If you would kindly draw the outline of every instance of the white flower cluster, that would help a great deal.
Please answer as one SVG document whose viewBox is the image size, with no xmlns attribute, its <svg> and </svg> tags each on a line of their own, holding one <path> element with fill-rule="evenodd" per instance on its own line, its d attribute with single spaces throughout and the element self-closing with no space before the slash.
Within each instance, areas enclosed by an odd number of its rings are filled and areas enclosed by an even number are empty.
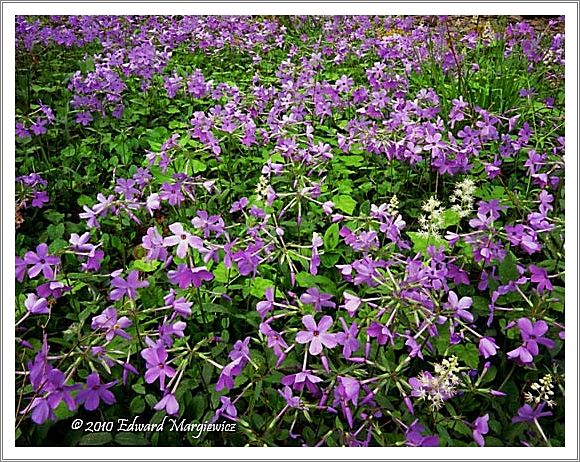
<svg viewBox="0 0 580 462">
<path fill-rule="evenodd" d="M 426 399 L 431 402 L 431 407 L 433 411 L 440 409 L 443 405 L 444 401 L 451 398 L 456 395 L 458 386 L 460 382 L 458 374 L 461 370 L 458 364 L 458 359 L 455 355 L 443 360 L 440 364 L 435 364 L 434 369 L 435 375 L 423 372 L 421 372 L 417 378 L 421 386 L 419 390 L 419 399 Z"/>
<path fill-rule="evenodd" d="M 443 214 L 444 210 L 441 206 L 441 202 L 433 196 L 422 205 L 422 210 L 427 214 L 422 214 L 419 218 L 420 232 L 419 230 L 420 235 L 427 237 L 441 237 L 440 232 L 444 227 L 444 221 Z"/>
<path fill-rule="evenodd" d="M 390 215 L 395 217 L 400 214 L 399 213 L 398 207 L 399 205 L 399 201 L 396 195 L 397 194 L 394 194 L 387 205 L 387 209 Z"/>
<path fill-rule="evenodd" d="M 557 404 L 553 401 L 554 391 L 553 392 L 554 386 L 553 379 L 551 374 L 547 374 L 537 382 L 532 384 L 530 387 L 532 391 L 528 392 L 524 394 L 526 402 L 530 404 L 538 404 L 543 401 L 551 408 Z"/>
<path fill-rule="evenodd" d="M 474 199 L 473 195 L 476 189 L 474 181 L 470 178 L 467 178 L 456 185 L 456 188 L 450 198 L 451 203 L 453 203 L 452 209 L 459 214 L 459 216 L 463 218 L 469 216 L 472 211 L 473 211 Z"/>
<path fill-rule="evenodd" d="M 262 175 L 259 179 L 258 183 L 256 187 L 256 194 L 260 196 L 265 199 L 267 197 L 269 189 L 269 179 L 264 175 Z"/>
</svg>

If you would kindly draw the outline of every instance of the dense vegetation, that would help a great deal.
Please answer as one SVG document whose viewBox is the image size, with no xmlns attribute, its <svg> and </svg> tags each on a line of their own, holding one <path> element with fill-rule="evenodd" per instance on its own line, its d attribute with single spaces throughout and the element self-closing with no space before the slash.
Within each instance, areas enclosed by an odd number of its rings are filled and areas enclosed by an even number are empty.
<svg viewBox="0 0 580 462">
<path fill-rule="evenodd" d="M 452 17 L 345 17 L 55 16 L 16 18 L 16 71 L 16 440 L 18 445 L 435 446 L 564 446 L 564 42 L 562 18 L 546 20 L 542 29 L 501 17 L 463 23 Z M 235 432 L 158 429 L 122 432 L 118 418 L 158 425 L 166 416 L 189 423 L 235 423 Z"/>
</svg>

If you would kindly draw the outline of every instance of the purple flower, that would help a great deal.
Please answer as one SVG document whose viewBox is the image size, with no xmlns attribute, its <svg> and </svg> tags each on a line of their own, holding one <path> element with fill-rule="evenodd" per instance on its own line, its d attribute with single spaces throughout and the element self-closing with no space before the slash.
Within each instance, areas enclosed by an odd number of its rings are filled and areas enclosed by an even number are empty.
<svg viewBox="0 0 580 462">
<path fill-rule="evenodd" d="M 24 303 L 27 310 L 32 314 L 50 314 L 50 309 L 49 309 L 47 300 L 44 298 L 39 298 L 35 293 L 29 293 Z"/>
<path fill-rule="evenodd" d="M 171 291 L 165 298 L 164 296 L 165 307 L 172 308 L 175 312 L 175 313 L 184 318 L 191 316 L 192 312 L 191 308 L 194 303 L 187 301 L 183 296 L 175 300 L 175 293 L 172 289 Z"/>
<path fill-rule="evenodd" d="M 242 197 L 239 201 L 235 201 L 232 205 L 231 209 L 229 211 L 230 213 L 234 213 L 243 209 L 248 205 L 249 201 L 246 197 Z"/>
<path fill-rule="evenodd" d="M 273 309 L 274 299 L 274 287 L 267 287 L 265 293 L 266 301 L 262 301 L 257 303 L 256 308 L 261 318 L 264 319 L 267 313 Z"/>
<path fill-rule="evenodd" d="M 523 345 L 507 353 L 508 357 L 524 364 L 529 364 L 533 362 L 533 357 L 539 355 L 539 349 L 538 344 L 544 345 L 548 348 L 554 348 L 555 344 L 552 340 L 544 337 L 544 335 L 548 330 L 548 326 L 545 321 L 541 320 L 534 323 L 527 318 L 521 318 L 517 321 L 517 325 L 520 330 L 521 336 L 524 342 Z"/>
<path fill-rule="evenodd" d="M 550 291 L 554 289 L 548 277 L 547 271 L 545 268 L 541 268 L 534 265 L 530 265 L 529 268 L 531 275 L 531 282 L 537 283 L 537 289 L 538 293 L 542 293 L 546 290 Z"/>
<path fill-rule="evenodd" d="M 316 323 L 312 315 L 305 315 L 302 319 L 302 321 L 307 330 L 298 332 L 296 336 L 296 342 L 303 344 L 306 343 L 310 343 L 309 350 L 310 354 L 317 355 L 321 353 L 324 346 L 328 348 L 333 348 L 337 345 L 336 334 L 327 333 L 327 330 L 332 326 L 333 322 L 332 318 L 329 316 L 323 316 L 318 325 Z"/>
<path fill-rule="evenodd" d="M 463 297 L 459 300 L 457 295 L 454 291 L 450 291 L 448 295 L 448 299 L 447 306 L 455 312 L 455 316 L 469 322 L 473 322 L 473 315 L 468 311 L 472 305 L 473 301 L 470 297 Z"/>
<path fill-rule="evenodd" d="M 288 406 L 292 408 L 299 408 L 300 406 L 300 397 L 298 396 L 293 396 L 292 390 L 289 386 L 285 386 L 283 392 L 279 390 L 278 391 L 279 394 L 285 399 Z"/>
<path fill-rule="evenodd" d="M 246 337 L 243 341 L 240 340 L 236 341 L 231 352 L 229 353 L 228 358 L 235 361 L 240 358 L 246 361 L 250 360 L 249 352 L 249 348 L 248 346 L 251 339 L 250 337 Z"/>
<path fill-rule="evenodd" d="M 28 265 L 32 265 L 28 271 L 28 275 L 30 278 L 34 278 L 42 272 L 43 276 L 48 279 L 54 279 L 54 271 L 51 266 L 60 265 L 60 258 L 56 256 L 48 255 L 48 247 L 46 243 L 41 243 L 36 248 L 36 253 L 32 251 L 25 252 L 24 260 Z"/>
<path fill-rule="evenodd" d="M 311 304 L 316 311 L 320 311 L 324 307 L 335 308 L 336 306 L 334 302 L 330 301 L 332 298 L 331 294 L 324 293 L 320 293 L 318 289 L 316 287 L 307 289 L 306 293 L 300 296 L 300 301 L 305 304 Z"/>
<path fill-rule="evenodd" d="M 359 341 L 357 339 L 357 335 L 359 330 L 356 323 L 353 323 L 349 328 L 343 318 L 341 316 L 340 320 L 342 324 L 344 331 L 336 334 L 336 339 L 339 345 L 343 345 L 343 354 L 345 358 L 350 358 L 353 352 L 355 352 L 359 349 L 360 345 Z"/>
<path fill-rule="evenodd" d="M 147 234 L 142 237 L 142 247 L 148 251 L 146 258 L 152 260 L 158 260 L 165 261 L 167 258 L 167 249 L 163 245 L 164 240 L 159 232 L 156 227 L 151 227 L 147 229 Z"/>
<path fill-rule="evenodd" d="M 21 139 L 30 137 L 30 134 L 23 123 L 18 122 L 15 126 L 15 133 L 17 137 Z"/>
<path fill-rule="evenodd" d="M 48 192 L 44 191 L 35 191 L 33 194 L 32 202 L 31 203 L 32 207 L 41 208 L 45 205 L 44 204 L 49 202 Z"/>
<path fill-rule="evenodd" d="M 149 287 L 149 282 L 145 281 L 139 281 L 139 272 L 136 270 L 132 270 L 129 274 L 126 280 L 118 276 L 116 276 L 112 279 L 111 284 L 114 288 L 109 295 L 110 300 L 118 300 L 127 294 L 127 297 L 133 300 L 136 298 L 138 288 Z"/>
<path fill-rule="evenodd" d="M 15 260 L 15 274 L 16 280 L 17 280 L 21 283 L 22 283 L 26 274 L 27 268 L 27 264 L 23 259 L 16 255 Z"/>
<path fill-rule="evenodd" d="M 315 383 L 322 382 L 322 379 L 314 375 L 308 370 L 303 370 L 303 371 L 283 377 L 280 381 L 282 385 L 292 386 L 295 391 L 302 391 L 305 386 L 311 393 L 315 395 L 319 394 L 319 390 Z"/>
<path fill-rule="evenodd" d="M 203 246 L 203 241 L 198 237 L 184 230 L 182 224 L 177 222 L 170 225 L 169 228 L 173 234 L 173 236 L 166 237 L 163 241 L 163 246 L 168 247 L 177 245 L 177 256 L 180 258 L 184 258 L 187 254 L 189 247 L 199 250 L 205 250 Z"/>
<path fill-rule="evenodd" d="M 240 365 L 244 365 L 242 357 L 239 357 L 230 363 L 223 367 L 215 387 L 215 391 L 220 391 L 225 388 L 230 389 L 234 387 L 234 379 L 237 374 L 238 376 L 240 372 Z"/>
<path fill-rule="evenodd" d="M 474 439 L 477 444 L 481 447 L 485 446 L 485 442 L 483 436 L 488 433 L 489 429 L 488 424 L 489 419 L 489 415 L 485 413 L 485 415 L 477 418 L 472 424 L 473 430 L 472 434 Z"/>
<path fill-rule="evenodd" d="M 212 422 L 216 421 L 224 414 L 226 418 L 235 419 L 237 416 L 237 410 L 234 404 L 229 397 L 225 396 L 221 396 L 220 399 L 222 406 L 217 410 Z"/>
<path fill-rule="evenodd" d="M 179 405 L 174 394 L 172 393 L 166 393 L 162 399 L 154 406 L 154 409 L 159 411 L 160 410 L 165 409 L 166 413 L 170 415 L 176 415 L 179 410 Z"/>
<path fill-rule="evenodd" d="M 432 436 L 422 435 L 425 431 L 425 427 L 417 422 L 419 421 L 415 421 L 407 428 L 406 435 L 406 440 L 405 442 L 407 446 L 416 447 L 439 447 L 439 436 Z"/>
<path fill-rule="evenodd" d="M 168 354 L 164 346 L 154 345 L 141 351 L 141 355 L 146 361 L 147 370 L 145 373 L 145 381 L 148 383 L 152 383 L 159 379 L 160 385 L 162 392 L 165 388 L 165 377 L 173 377 L 175 374 L 175 370 L 170 366 L 167 363 Z"/>
<path fill-rule="evenodd" d="M 546 403 L 541 402 L 536 408 L 532 408 L 529 404 L 526 404 L 519 409 L 518 410 L 518 415 L 512 418 L 512 423 L 525 422 L 529 424 L 542 417 L 547 417 L 552 415 L 552 412 L 548 411 L 543 413 L 543 409 Z"/>
<path fill-rule="evenodd" d="M 100 315 L 93 317 L 92 321 L 91 328 L 106 330 L 106 334 L 105 337 L 107 341 L 111 341 L 116 335 L 130 341 L 131 337 L 124 329 L 132 325 L 131 320 L 124 316 L 118 319 L 117 318 L 117 310 L 113 307 L 108 307 Z"/>
<path fill-rule="evenodd" d="M 494 338 L 490 337 L 482 337 L 479 341 L 479 345 L 478 347 L 480 355 L 484 356 L 485 360 L 491 356 L 496 355 L 498 347 L 495 342 Z"/>
<path fill-rule="evenodd" d="M 116 380 L 102 385 L 98 372 L 94 372 L 87 377 L 86 388 L 78 393 L 76 400 L 79 405 L 84 403 L 85 410 L 92 411 L 97 409 L 100 403 L 102 399 L 106 404 L 110 405 L 116 402 L 115 395 L 108 389 L 116 384 Z"/>
<path fill-rule="evenodd" d="M 260 330 L 267 338 L 267 343 L 268 347 L 272 349 L 274 353 L 278 358 L 278 364 L 285 358 L 284 351 L 289 347 L 282 337 L 281 334 L 271 328 L 269 324 L 265 323 L 260 323 Z"/>
<path fill-rule="evenodd" d="M 343 293 L 345 300 L 345 304 L 340 306 L 343 307 L 348 311 L 350 317 L 353 317 L 361 304 L 361 299 L 355 295 L 345 292 Z"/>
</svg>

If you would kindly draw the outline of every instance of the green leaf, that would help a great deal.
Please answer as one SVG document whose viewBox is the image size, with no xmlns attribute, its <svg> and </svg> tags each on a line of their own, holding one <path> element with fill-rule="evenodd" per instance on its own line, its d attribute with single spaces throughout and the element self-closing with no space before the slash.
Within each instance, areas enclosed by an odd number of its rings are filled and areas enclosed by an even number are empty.
<svg viewBox="0 0 580 462">
<path fill-rule="evenodd" d="M 58 224 L 52 224 L 47 227 L 47 231 L 49 239 L 54 240 L 62 237 L 64 233 L 65 227 L 64 228 L 64 223 L 60 223 Z"/>
<path fill-rule="evenodd" d="M 194 159 L 191 160 L 191 164 L 193 171 L 193 173 L 204 172 L 207 168 L 206 164 L 198 160 Z"/>
<path fill-rule="evenodd" d="M 206 409 L 207 405 L 206 398 L 202 395 L 199 394 L 192 398 L 189 409 L 192 413 L 193 420 L 200 421 Z"/>
<path fill-rule="evenodd" d="M 121 432 L 116 434 L 114 438 L 115 442 L 123 446 L 144 446 L 148 445 L 148 440 L 143 435 L 130 432 Z"/>
<path fill-rule="evenodd" d="M 112 434 L 105 432 L 98 432 L 96 433 L 92 433 L 84 435 L 79 441 L 79 445 L 84 446 L 99 446 L 107 444 L 113 441 Z"/>
<path fill-rule="evenodd" d="M 446 240 L 442 238 L 433 236 L 425 236 L 418 232 L 407 232 L 407 234 L 410 238 L 413 243 L 413 252 L 423 252 L 431 245 L 437 247 L 441 247 L 448 248 L 448 244 Z"/>
<path fill-rule="evenodd" d="M 443 227 L 446 228 L 459 224 L 461 220 L 459 213 L 452 209 L 448 209 L 443 212 Z"/>
<path fill-rule="evenodd" d="M 339 195 L 333 197 L 332 202 L 336 205 L 334 206 L 347 214 L 351 215 L 356 207 L 356 201 L 349 196 L 345 195 Z"/>
<path fill-rule="evenodd" d="M 136 383 L 132 385 L 132 388 L 136 393 L 145 395 L 146 391 L 144 385 L 141 383 Z"/>
<path fill-rule="evenodd" d="M 450 348 L 450 353 L 455 355 L 468 366 L 473 369 L 477 369 L 479 364 L 479 355 L 478 348 L 473 344 L 472 343 L 465 345 L 456 345 Z"/>
<path fill-rule="evenodd" d="M 324 244 L 324 248 L 327 250 L 332 250 L 336 248 L 338 244 L 339 240 L 339 228 L 338 223 L 334 223 L 327 229 L 325 233 L 323 238 Z"/>
<path fill-rule="evenodd" d="M 342 155 L 339 157 L 340 161 L 344 163 L 347 166 L 357 167 L 362 165 L 364 161 L 363 157 L 359 155 L 354 155 L 350 154 L 352 155 Z"/>
<path fill-rule="evenodd" d="M 222 283 L 227 283 L 229 279 L 234 278 L 236 271 L 233 266 L 228 270 L 223 262 L 220 262 L 212 271 L 214 275 L 215 281 Z M 230 274 L 230 278 L 228 278 L 228 273 Z"/>
<path fill-rule="evenodd" d="M 517 279 L 519 275 L 516 264 L 517 260 L 513 253 L 510 251 L 499 265 L 498 268 L 499 277 L 502 284 L 506 284 L 510 281 Z"/>
<path fill-rule="evenodd" d="M 273 281 L 259 277 L 256 277 L 251 284 L 250 289 L 250 294 L 257 298 L 264 298 L 265 290 L 270 287 L 274 287 L 275 285 Z"/>
<path fill-rule="evenodd" d="M 160 262 L 156 260 L 151 260 L 143 258 L 144 259 L 133 261 L 132 266 L 132 268 L 143 272 L 151 272 L 155 271 L 160 264 Z"/>
<path fill-rule="evenodd" d="M 142 396 L 137 396 L 131 401 L 130 405 L 130 409 L 133 414 L 141 414 L 145 409 L 145 402 Z"/>
</svg>

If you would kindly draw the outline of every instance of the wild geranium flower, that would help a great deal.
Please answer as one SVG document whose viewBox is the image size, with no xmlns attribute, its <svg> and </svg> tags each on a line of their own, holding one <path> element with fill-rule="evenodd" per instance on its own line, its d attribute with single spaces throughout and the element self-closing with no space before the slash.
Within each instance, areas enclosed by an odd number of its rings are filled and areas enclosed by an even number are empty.
<svg viewBox="0 0 580 462">
<path fill-rule="evenodd" d="M 106 330 L 106 334 L 105 337 L 107 341 L 111 341 L 116 335 L 130 341 L 131 337 L 126 331 L 122 330 L 132 325 L 131 320 L 124 316 L 118 319 L 117 318 L 117 310 L 113 307 L 108 307 L 100 315 L 93 317 L 91 325 L 92 329 L 97 329 Z"/>
<path fill-rule="evenodd" d="M 42 243 L 36 247 L 36 253 L 32 251 L 28 251 L 24 256 L 25 264 L 32 265 L 28 270 L 28 275 L 30 278 L 34 278 L 42 272 L 43 276 L 48 279 L 54 279 L 54 270 L 53 266 L 59 265 L 61 261 L 59 257 L 48 254 L 48 244 Z"/>
<path fill-rule="evenodd" d="M 117 383 L 117 381 L 113 381 L 102 385 L 99 374 L 97 372 L 93 372 L 87 377 L 86 388 L 78 393 L 76 400 L 79 405 L 84 403 L 85 410 L 92 411 L 98 408 L 101 400 L 107 404 L 110 405 L 116 402 L 115 396 L 109 389 Z"/>
<path fill-rule="evenodd" d="M 316 311 L 320 311 L 324 307 L 335 308 L 336 304 L 329 300 L 333 299 L 331 294 L 322 293 L 315 287 L 307 289 L 306 293 L 301 295 L 300 301 L 305 304 L 311 304 Z"/>
<path fill-rule="evenodd" d="M 455 312 L 455 316 L 469 322 L 473 322 L 473 315 L 468 311 L 471 307 L 474 301 L 469 297 L 462 297 L 460 300 L 457 295 L 454 291 L 449 291 L 448 298 L 447 306 Z"/>
<path fill-rule="evenodd" d="M 327 333 L 328 329 L 332 326 L 333 322 L 332 318 L 329 316 L 323 316 L 318 325 L 315 321 L 312 315 L 305 315 L 302 319 L 302 321 L 307 330 L 298 332 L 296 338 L 296 342 L 303 344 L 306 343 L 310 343 L 309 350 L 310 354 L 317 355 L 321 353 L 324 346 L 328 348 L 333 348 L 337 345 L 336 334 Z"/>
<path fill-rule="evenodd" d="M 152 383 L 159 379 L 161 391 L 165 390 L 165 378 L 174 376 L 176 372 L 172 367 L 167 364 L 168 354 L 164 346 L 158 345 L 153 345 L 141 351 L 141 355 L 146 361 L 147 370 L 145 373 L 145 381 L 148 383 Z"/>
<path fill-rule="evenodd" d="M 472 426 L 473 430 L 472 434 L 474 439 L 477 444 L 481 447 L 485 446 L 485 442 L 483 436 L 488 433 L 489 429 L 488 424 L 489 419 L 489 415 L 485 414 L 484 416 L 479 417 L 473 422 Z"/>
<path fill-rule="evenodd" d="M 173 236 L 165 237 L 162 244 L 166 247 L 177 246 L 177 251 L 176 253 L 179 258 L 184 258 L 187 254 L 189 247 L 199 250 L 205 250 L 203 246 L 203 241 L 198 237 L 193 235 L 184 229 L 182 223 L 176 222 L 169 226 L 169 228 L 173 234 Z"/>
<path fill-rule="evenodd" d="M 132 270 L 129 274 L 126 280 L 118 276 L 113 277 L 111 284 L 114 288 L 109 295 L 110 300 L 118 300 L 122 298 L 126 295 L 128 298 L 134 300 L 136 297 L 138 288 L 144 288 L 149 286 L 149 281 L 139 281 L 139 272 L 136 270 Z"/>
</svg>

